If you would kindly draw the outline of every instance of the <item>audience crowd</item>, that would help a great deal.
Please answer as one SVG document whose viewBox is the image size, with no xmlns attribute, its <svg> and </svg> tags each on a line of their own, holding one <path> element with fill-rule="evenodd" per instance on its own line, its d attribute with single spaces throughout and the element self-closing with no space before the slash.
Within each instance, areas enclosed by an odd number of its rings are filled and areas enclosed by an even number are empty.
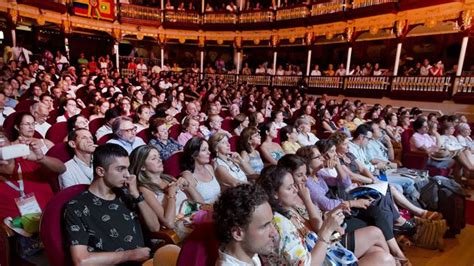
<svg viewBox="0 0 474 266">
<path fill-rule="evenodd" d="M 423 209 L 411 202 L 420 196 L 411 178 L 389 174 L 389 170 L 402 166 L 400 160 L 403 136 L 408 132 L 414 132 L 409 142 L 411 150 L 427 153 L 429 167 L 450 169 L 448 175 L 459 180 L 467 178 L 466 185 L 474 185 L 472 181 L 474 143 L 466 116 L 425 114 L 420 109 L 377 104 L 370 106 L 362 101 L 338 100 L 309 95 L 295 88 L 258 87 L 229 81 L 222 77 L 201 79 L 193 72 L 154 71 L 138 64 L 132 76 L 122 77 L 107 55 L 98 62 L 81 57 L 73 66 L 58 52 L 57 56 L 27 63 L 13 60 L 0 69 L 0 123 L 3 127 L 2 147 L 26 143 L 31 151 L 28 157 L 0 161 L 0 219 L 24 215 L 17 198 L 33 195 L 41 211 L 56 192 L 75 185 L 88 184 L 89 188 L 66 204 L 64 214 L 65 245 L 75 263 L 118 264 L 129 261 L 142 262 L 150 257 L 150 249 L 146 247 L 143 231 L 157 232 L 165 228 L 175 231 L 181 243 L 192 231 L 190 214 L 199 210 L 212 210 L 217 237 L 220 242 L 218 265 L 256 264 L 313 265 L 334 260 L 334 254 L 361 265 L 410 265 L 400 246 L 400 236 L 415 229 L 414 221 L 400 214 L 400 209 L 406 210 L 413 216 L 436 220 L 442 218 L 442 214 Z M 347 191 L 366 184 L 381 183 L 379 176 L 386 173 L 388 184 L 385 194 L 366 198 L 353 198 Z M 439 72 L 438 64 L 432 67 L 426 62 L 415 73 L 437 76 Z M 384 75 L 379 66 L 367 64 L 359 75 Z M 344 65 L 335 70 L 329 68 L 318 75 L 346 75 Z M 299 74 L 301 70 L 290 66 L 285 70 L 279 66 L 277 73 Z"/>
</svg>

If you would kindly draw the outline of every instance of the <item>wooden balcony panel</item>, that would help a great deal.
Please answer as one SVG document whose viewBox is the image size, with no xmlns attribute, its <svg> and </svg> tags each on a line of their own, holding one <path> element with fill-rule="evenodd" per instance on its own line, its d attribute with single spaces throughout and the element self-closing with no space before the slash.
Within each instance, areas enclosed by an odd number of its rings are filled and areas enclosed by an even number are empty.
<svg viewBox="0 0 474 266">
<path fill-rule="evenodd" d="M 346 6 L 345 4 L 346 0 L 333 0 L 329 1 L 325 1 L 318 3 L 316 3 L 311 6 L 310 15 L 308 19 L 312 24 L 320 24 L 341 21 L 345 20 L 345 14 L 344 14 Z"/>
<path fill-rule="evenodd" d="M 368 6 L 357 8 L 348 9 L 346 12 L 348 18 L 353 19 L 378 15 L 384 14 L 397 13 L 399 9 L 399 5 L 398 1 L 395 1 L 391 2 L 385 3 L 370 5 L 372 6 Z"/>
<path fill-rule="evenodd" d="M 302 26 L 306 25 L 306 18 L 309 16 L 310 12 L 307 6 L 305 5 L 297 5 L 299 6 L 295 6 L 286 8 L 282 8 L 277 10 L 275 16 L 275 20 L 274 24 L 278 27 L 286 27 L 289 25 L 299 27 L 297 26 Z"/>
<path fill-rule="evenodd" d="M 447 100 L 451 98 L 452 90 L 452 79 L 449 77 L 395 77 L 392 81 L 391 88 L 390 97 L 394 99 L 400 99 L 418 101 L 425 101 L 440 102 Z"/>
<path fill-rule="evenodd" d="M 202 26 L 203 30 L 225 30 L 236 26 L 238 22 L 238 15 L 234 13 L 224 12 L 208 12 L 201 16 L 202 18 Z"/>
<path fill-rule="evenodd" d="M 424 0 L 426 1 L 420 0 L 399 0 L 399 5 L 400 11 L 404 11 L 406 10 L 420 8 L 430 6 L 438 5 L 448 3 L 461 2 L 465 2 L 462 0 Z"/>
<path fill-rule="evenodd" d="M 199 30 L 201 22 L 201 17 L 198 12 L 182 11 L 166 10 L 164 16 L 164 24 L 163 22 L 164 27 L 184 29 L 195 30 Z"/>
<path fill-rule="evenodd" d="M 139 25 L 153 26 L 158 27 L 161 23 L 161 11 L 159 8 L 155 8 L 135 5 L 127 4 L 121 4 L 119 9 L 120 21 L 122 22 Z"/>
<path fill-rule="evenodd" d="M 23 4 L 37 7 L 42 9 L 51 10 L 63 14 L 67 12 L 67 8 L 65 4 L 61 3 L 59 2 L 61 1 L 53 1 L 49 0 L 45 1 L 45 0 L 40 1 L 36 0 L 19 0 L 16 2 Z"/>
<path fill-rule="evenodd" d="M 270 10 L 254 10 L 252 11 L 244 11 L 240 14 L 239 19 L 238 28 L 241 30 L 256 30 L 273 29 L 274 27 L 273 20 L 274 22 L 274 12 Z"/>
<path fill-rule="evenodd" d="M 474 76 L 468 76 L 464 77 L 457 77 L 454 83 L 454 93 L 452 97 L 453 101 L 457 103 L 471 104 L 474 103 Z"/>
</svg>

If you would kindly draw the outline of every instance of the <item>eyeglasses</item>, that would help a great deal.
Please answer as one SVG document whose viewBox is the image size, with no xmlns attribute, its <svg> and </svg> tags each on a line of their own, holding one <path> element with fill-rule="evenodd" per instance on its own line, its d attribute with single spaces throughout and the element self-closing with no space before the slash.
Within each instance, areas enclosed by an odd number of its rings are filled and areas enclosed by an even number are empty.
<svg viewBox="0 0 474 266">
<path fill-rule="evenodd" d="M 121 129 L 121 131 L 129 133 L 132 133 L 137 131 L 137 126 L 132 127 L 134 128 L 125 129 Z"/>
<path fill-rule="evenodd" d="M 323 156 L 321 155 L 318 155 L 314 156 L 311 158 L 312 160 L 317 159 L 319 159 Z"/>
</svg>

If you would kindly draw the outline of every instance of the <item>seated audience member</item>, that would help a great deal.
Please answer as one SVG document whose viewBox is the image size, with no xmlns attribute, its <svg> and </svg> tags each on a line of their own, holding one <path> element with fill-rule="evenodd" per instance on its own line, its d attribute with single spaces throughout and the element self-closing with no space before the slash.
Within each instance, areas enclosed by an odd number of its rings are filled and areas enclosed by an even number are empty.
<svg viewBox="0 0 474 266">
<path fill-rule="evenodd" d="M 214 160 L 214 170 L 222 190 L 224 190 L 230 187 L 234 187 L 242 183 L 248 183 L 247 176 L 248 175 L 254 174 L 253 170 L 248 163 L 245 162 L 238 153 L 231 151 L 229 142 L 227 136 L 222 133 L 215 133 L 209 140 L 209 145 L 211 153 L 215 159 Z"/>
<path fill-rule="evenodd" d="M 469 176 L 470 172 L 474 171 L 474 163 L 471 150 L 464 147 L 458 140 L 454 135 L 455 127 L 453 123 L 449 122 L 446 122 L 441 125 L 440 146 L 450 152 L 454 157 L 458 163 L 454 173 L 454 177 L 461 177 L 464 172 L 464 176 Z"/>
<path fill-rule="evenodd" d="M 265 119 L 262 113 L 257 111 L 252 113 L 249 116 L 249 127 L 254 127 L 258 128 L 260 125 L 264 123 Z"/>
<path fill-rule="evenodd" d="M 470 150 L 472 154 L 474 151 L 474 142 L 472 138 L 471 137 L 471 129 L 468 123 L 462 122 L 457 127 L 458 134 L 456 136 L 460 144 L 465 148 Z"/>
<path fill-rule="evenodd" d="M 297 119 L 295 123 L 295 126 L 298 132 L 298 138 L 297 136 L 298 143 L 302 146 L 314 145 L 319 139 L 311 132 L 311 125 L 309 121 L 305 118 L 301 117 L 301 118 Z"/>
<path fill-rule="evenodd" d="M 78 108 L 76 100 L 75 100 L 71 98 L 62 98 L 61 101 L 59 108 L 58 115 L 59 115 L 56 120 L 56 122 L 65 122 L 71 117 L 79 113 L 80 109 Z"/>
<path fill-rule="evenodd" d="M 46 120 L 48 119 L 49 115 L 49 113 L 48 106 L 40 102 L 36 102 L 30 107 L 30 111 L 33 116 L 34 116 L 36 124 L 35 125 L 35 130 L 43 136 L 43 138 L 45 137 L 48 130 L 51 126 Z"/>
<path fill-rule="evenodd" d="M 338 130 L 338 128 L 334 122 L 332 120 L 332 116 L 328 109 L 321 109 L 321 111 L 319 112 L 321 123 L 322 129 L 323 127 L 324 132 L 328 133 L 332 133 Z"/>
<path fill-rule="evenodd" d="M 165 161 L 172 155 L 178 151 L 182 151 L 183 147 L 182 145 L 178 143 L 173 139 L 169 137 L 169 131 L 166 120 L 162 118 L 154 118 L 151 122 L 149 129 L 151 133 L 154 138 L 150 140 L 150 145 L 154 146 L 158 150 L 160 154 L 161 160 Z"/>
<path fill-rule="evenodd" d="M 89 121 L 87 118 L 80 114 L 78 114 L 69 118 L 66 122 L 67 122 L 67 126 L 68 132 L 70 132 L 76 129 L 84 129 L 89 130 Z"/>
<path fill-rule="evenodd" d="M 293 126 L 286 126 L 282 128 L 281 129 L 279 133 L 280 135 L 281 146 L 283 150 L 286 154 L 295 154 L 296 152 L 301 146 L 298 142 L 298 134 L 296 130 Z"/>
<path fill-rule="evenodd" d="M 3 126 L 3 124 L 5 120 L 6 117 L 15 112 L 15 110 L 13 107 L 7 106 L 6 105 L 7 100 L 12 98 L 10 98 L 6 97 L 4 92 L 0 92 L 0 126 Z"/>
<path fill-rule="evenodd" d="M 282 120 L 284 120 L 284 116 L 282 111 L 281 110 L 277 110 L 277 111 L 272 112 L 272 115 L 270 120 L 274 122 L 275 124 L 276 129 L 278 130 L 286 126 L 287 124 Z"/>
<path fill-rule="evenodd" d="M 355 117 L 353 121 L 353 123 L 357 126 L 358 126 L 365 123 L 366 122 L 365 117 L 366 113 L 365 109 L 361 108 L 357 108 L 355 112 Z"/>
<path fill-rule="evenodd" d="M 191 138 L 196 136 L 198 137 L 202 137 L 202 135 L 200 131 L 199 130 L 199 122 L 198 117 L 192 116 L 187 116 L 184 120 L 183 125 L 182 123 L 183 132 L 180 133 L 177 140 L 180 145 L 185 146 L 185 145 Z"/>
<path fill-rule="evenodd" d="M 183 178 L 176 179 L 171 176 L 163 174 L 163 164 L 157 149 L 149 145 L 144 145 L 135 149 L 130 156 L 130 168 L 131 174 L 136 175 L 139 188 L 148 204 L 155 214 L 161 225 L 176 232 L 182 241 L 189 232 L 178 217 L 184 214 L 179 211 L 183 203 L 189 200 L 196 202 L 203 202 L 201 195 L 196 191 L 195 187 L 190 186 L 187 180 Z"/>
<path fill-rule="evenodd" d="M 67 145 L 74 151 L 74 157 L 65 163 L 66 168 L 66 172 L 65 172 L 59 176 L 60 189 L 64 189 L 71 186 L 81 184 L 90 184 L 93 179 L 92 155 L 96 147 L 93 137 L 87 129 L 80 128 L 74 130 L 69 133 Z"/>
<path fill-rule="evenodd" d="M 58 174 L 63 173 L 66 169 L 63 163 L 58 159 L 45 155 L 41 149 L 42 145 L 41 140 L 34 139 L 27 143 L 31 153 L 25 158 L 18 158 L 7 160 L 0 160 L 0 192 L 0 219 L 2 220 L 7 217 L 15 218 L 20 215 L 20 211 L 17 206 L 15 199 L 23 195 L 28 195 L 33 193 L 41 210 L 45 209 L 46 205 L 53 195 L 50 184 L 56 180 L 50 180 L 52 177 L 42 170 L 48 170 Z M 11 145 L 5 141 L 0 144 L 3 147 Z"/>
<path fill-rule="evenodd" d="M 205 138 L 208 139 L 214 135 L 214 134 L 221 133 L 225 135 L 229 138 L 233 135 L 232 134 L 221 128 L 223 119 L 218 115 L 210 115 L 208 118 L 207 122 L 208 126 L 208 129 L 206 133 L 202 132 Z M 203 130 L 202 130 L 202 126 L 200 131 L 205 131 Z"/>
<path fill-rule="evenodd" d="M 385 116 L 385 121 L 387 125 L 386 128 L 386 132 L 387 134 L 391 139 L 392 140 L 396 142 L 401 142 L 401 133 L 404 131 L 402 127 L 398 126 L 398 118 L 396 113 L 390 113 Z"/>
<path fill-rule="evenodd" d="M 238 126 L 234 129 L 233 133 L 237 136 L 240 136 L 242 132 L 245 128 L 249 127 L 249 118 L 246 114 L 242 113 L 241 113 L 236 116 L 234 122 L 235 120 L 238 124 Z"/>
<path fill-rule="evenodd" d="M 354 112 L 353 112 L 349 110 L 345 110 L 344 113 L 343 119 L 340 119 L 338 122 L 338 126 L 346 129 L 345 130 L 350 136 L 350 132 L 354 131 L 357 127 L 354 123 L 353 121 L 354 117 Z"/>
<path fill-rule="evenodd" d="M 138 191 L 136 176 L 130 175 L 128 169 L 130 164 L 127 151 L 117 144 L 106 144 L 96 148 L 93 157 L 94 179 L 88 189 L 74 198 L 66 204 L 64 214 L 65 227 L 71 259 L 75 265 L 92 264 L 102 265 L 120 264 L 128 262 L 141 263 L 150 258 L 150 249 L 145 246 L 142 230 L 138 214 L 142 217 L 145 224 L 151 231 L 155 231 L 160 225 L 158 220 L 144 199 L 143 194 Z M 127 192 L 122 192 L 122 188 L 126 188 Z"/>
<path fill-rule="evenodd" d="M 188 141 L 184 147 L 182 160 L 181 161 L 182 171 L 182 176 L 188 181 L 190 186 L 194 187 L 205 201 L 200 203 L 213 204 L 221 192 L 220 186 L 215 176 L 214 170 L 210 164 L 210 154 L 208 142 L 202 138 L 194 137 Z"/>
<path fill-rule="evenodd" d="M 14 125 L 12 135 L 12 144 L 25 144 L 29 145 L 31 142 L 35 142 L 45 155 L 49 149 L 54 145 L 50 140 L 44 139 L 38 139 L 34 137 L 35 127 L 36 123 L 33 116 L 29 113 L 25 112 L 17 113 L 14 119 Z"/>
<path fill-rule="evenodd" d="M 145 144 L 141 138 L 136 136 L 137 132 L 137 127 L 133 123 L 131 118 L 126 116 L 118 116 L 112 123 L 113 138 L 106 142 L 109 143 L 116 144 L 122 147 L 130 154 L 135 148 Z"/>
<path fill-rule="evenodd" d="M 415 132 L 410 139 L 411 151 L 419 151 L 426 152 L 430 158 L 428 160 L 427 165 L 432 166 L 439 168 L 448 168 L 454 165 L 454 161 L 452 160 L 448 151 L 444 150 L 437 144 L 435 140 L 428 135 L 428 124 L 425 118 L 421 117 L 413 122 L 413 128 Z"/>
<path fill-rule="evenodd" d="M 243 184 L 236 187 L 224 191 L 215 204 L 213 213 L 215 232 L 220 243 L 219 256 L 215 266 L 246 265 L 261 265 L 259 255 L 263 256 L 270 255 L 274 249 L 274 240 L 278 234 L 273 224 L 273 213 L 266 194 L 260 187 L 247 184 Z"/>
<path fill-rule="evenodd" d="M 99 99 L 101 100 L 98 100 L 92 112 L 92 115 L 89 117 L 90 121 L 91 121 L 98 118 L 104 118 L 107 111 L 110 107 L 110 105 L 109 101 L 103 98 Z"/>
<path fill-rule="evenodd" d="M 99 128 L 96 132 L 95 136 L 97 140 L 100 140 L 103 136 L 114 133 L 113 132 L 112 129 L 112 123 L 115 119 L 116 118 L 120 116 L 118 111 L 114 108 L 110 109 L 108 109 L 105 113 L 105 124 Z"/>
<path fill-rule="evenodd" d="M 137 128 L 137 132 L 139 132 L 149 127 L 149 122 L 151 115 L 151 110 L 150 106 L 146 104 L 142 104 L 141 106 L 140 104 L 135 115 L 136 119 L 134 124 Z"/>
<path fill-rule="evenodd" d="M 277 130 L 275 124 L 272 122 L 268 122 L 262 125 L 261 125 L 259 129 L 261 137 L 263 141 L 260 147 L 260 151 L 263 159 L 271 164 L 276 165 L 278 160 L 282 157 L 285 153 L 279 144 L 272 141 L 277 137 Z"/>
<path fill-rule="evenodd" d="M 242 132 L 239 139 L 237 148 L 242 158 L 245 162 L 249 164 L 255 174 L 260 174 L 260 173 L 264 167 L 264 164 L 261 157 L 259 151 L 258 153 L 258 148 L 261 144 L 261 137 L 257 128 L 255 127 L 246 127 Z"/>
<path fill-rule="evenodd" d="M 318 233 L 323 223 L 323 216 L 321 210 L 312 201 L 310 192 L 306 184 L 307 180 L 307 165 L 303 158 L 296 155 L 287 154 L 278 162 L 278 166 L 287 169 L 292 175 L 296 190 L 298 194 L 294 206 L 289 207 L 289 212 L 298 220 L 302 221 L 305 229 L 313 232 Z M 367 263 L 370 261 L 374 262 L 378 260 L 391 260 L 389 253 L 389 249 L 382 233 L 376 226 L 366 226 L 348 231 L 346 227 L 345 233 L 341 238 L 340 243 L 355 254 L 359 259 L 359 263 Z M 387 258 L 382 257 L 387 256 Z"/>
</svg>

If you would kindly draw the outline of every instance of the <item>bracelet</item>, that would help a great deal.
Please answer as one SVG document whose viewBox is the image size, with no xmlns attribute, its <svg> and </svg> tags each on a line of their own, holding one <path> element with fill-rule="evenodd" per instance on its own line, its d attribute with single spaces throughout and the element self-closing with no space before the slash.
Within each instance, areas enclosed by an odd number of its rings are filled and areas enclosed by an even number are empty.
<svg viewBox="0 0 474 266">
<path fill-rule="evenodd" d="M 170 199 L 176 199 L 176 195 L 169 195 L 165 198 Z"/>
<path fill-rule="evenodd" d="M 323 238 L 321 235 L 317 234 L 318 238 L 318 240 L 319 240 L 328 245 L 331 245 L 331 243 Z"/>
</svg>

